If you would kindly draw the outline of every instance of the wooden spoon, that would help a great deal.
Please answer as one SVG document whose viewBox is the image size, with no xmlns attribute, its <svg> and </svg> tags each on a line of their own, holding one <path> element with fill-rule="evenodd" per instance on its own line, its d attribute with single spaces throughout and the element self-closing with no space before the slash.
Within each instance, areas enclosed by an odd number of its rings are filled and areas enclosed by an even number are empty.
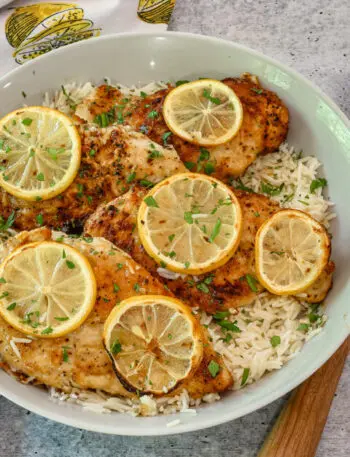
<svg viewBox="0 0 350 457">
<path fill-rule="evenodd" d="M 268 436 L 258 456 L 259 457 L 314 457 L 316 453 L 317 447 L 322 434 L 332 402 L 347 356 L 350 350 L 350 337 L 349 337 L 338 350 L 319 370 L 296 389 L 279 416 L 272 430 Z"/>
</svg>

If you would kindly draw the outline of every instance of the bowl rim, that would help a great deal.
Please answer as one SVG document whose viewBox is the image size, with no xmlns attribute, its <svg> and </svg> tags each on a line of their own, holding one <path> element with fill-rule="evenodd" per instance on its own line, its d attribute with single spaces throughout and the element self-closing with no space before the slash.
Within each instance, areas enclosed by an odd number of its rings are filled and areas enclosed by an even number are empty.
<svg viewBox="0 0 350 457">
<path fill-rule="evenodd" d="M 115 427 L 107 426 L 102 422 L 98 424 L 92 424 L 86 420 L 81 421 L 64 414 L 65 408 L 62 408 L 62 412 L 56 412 L 33 402 L 3 386 L 0 386 L 0 394 L 23 408 L 59 423 L 90 431 L 116 435 L 135 436 L 163 436 L 196 431 L 222 424 L 256 411 L 283 396 L 302 383 L 323 365 L 336 351 L 342 344 L 350 333 L 350 328 L 347 334 L 340 334 L 338 339 L 329 347 L 325 348 L 321 356 L 314 362 L 310 363 L 307 370 L 300 372 L 290 381 L 286 383 L 277 391 L 268 391 L 260 401 L 248 404 L 240 408 L 238 413 L 234 410 L 216 417 L 203 418 L 200 420 L 182 424 L 173 428 L 161 428 L 148 429 L 119 425 Z M 149 31 L 147 32 L 128 32 L 109 34 L 94 38 L 94 42 L 97 40 L 101 42 L 106 41 L 139 37 L 155 38 L 159 37 L 176 39 L 187 38 L 193 40 L 211 42 L 228 46 L 241 51 L 273 65 L 291 75 L 305 84 L 315 93 L 322 98 L 341 119 L 350 131 L 350 120 L 332 99 L 316 85 L 299 72 L 273 58 L 268 56 L 245 45 L 228 40 L 211 36 L 185 32 L 165 31 Z M 22 72 L 24 67 L 28 71 L 37 64 L 35 59 L 8 72 L 0 78 L 0 84 L 17 74 Z M 66 52 L 66 47 L 62 47 L 39 57 L 40 61 L 53 58 L 57 55 Z M 89 39 L 68 45 L 75 48 L 89 45 Z M 101 417 L 97 412 L 95 417 Z M 141 419 L 146 422 L 147 417 Z"/>
</svg>

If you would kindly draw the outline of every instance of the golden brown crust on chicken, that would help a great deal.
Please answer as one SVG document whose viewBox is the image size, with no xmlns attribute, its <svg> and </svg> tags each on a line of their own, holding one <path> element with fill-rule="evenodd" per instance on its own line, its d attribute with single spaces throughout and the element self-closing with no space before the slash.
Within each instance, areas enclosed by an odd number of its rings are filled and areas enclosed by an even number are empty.
<svg viewBox="0 0 350 457">
<path fill-rule="evenodd" d="M 103 346 L 102 335 L 104 322 L 116 303 L 135 294 L 135 284 L 138 284 L 140 294 L 157 294 L 170 295 L 163 285 L 127 255 L 106 240 L 96 238 L 92 240 L 79 238 L 65 237 L 63 242 L 74 246 L 87 257 L 93 268 L 97 280 L 98 292 L 95 306 L 88 318 L 76 331 L 60 338 L 50 339 L 36 339 L 27 344 L 16 342 L 22 358 L 17 356 L 10 344 L 12 338 L 26 338 L 26 336 L 14 329 L 0 317 L 0 354 L 3 368 L 23 382 L 28 383 L 28 377 L 33 377 L 35 382 L 58 388 L 69 393 L 74 386 L 83 389 L 99 389 L 114 395 L 120 395 L 129 397 L 134 395 L 124 389 L 115 374 L 109 357 Z M 203 361 L 191 380 L 186 381 L 186 387 L 191 395 L 199 397 L 205 394 L 228 389 L 232 384 L 232 378 L 219 355 L 214 352 L 211 343 L 204 347 L 204 356 Z M 55 239 L 62 234 L 52 235 L 50 230 L 44 228 L 29 232 L 24 232 L 9 241 L 9 252 L 20 245 L 33 241 Z M 215 360 L 221 367 L 221 373 L 215 379 L 211 379 L 207 367 L 210 360 Z M 68 354 L 68 361 L 63 361 L 63 346 Z M 120 290 L 116 292 L 113 284 L 120 284 Z"/>
<path fill-rule="evenodd" d="M 193 307 L 197 306 L 210 313 L 229 308 L 250 305 L 258 294 L 264 289 L 256 282 L 256 291 L 252 290 L 247 281 L 247 275 L 255 276 L 255 260 L 254 249 L 256 233 L 263 222 L 280 209 L 279 205 L 263 195 L 235 190 L 236 195 L 240 203 L 243 217 L 243 227 L 241 241 L 235 254 L 227 263 L 209 274 L 193 277 L 189 275 L 184 278 L 180 277 L 169 281 L 157 273 L 158 265 L 145 251 L 140 241 L 136 226 L 138 208 L 146 190 L 135 187 L 122 197 L 118 198 L 106 205 L 101 206 L 87 221 L 85 225 L 85 231 L 88 235 L 105 237 L 127 252 L 140 264 L 166 284 L 174 295 Z M 310 302 L 321 301 L 331 286 L 332 269 L 327 267 L 322 280 L 310 293 L 306 290 L 307 298 Z M 206 288 L 200 287 L 204 280 Z"/>
<path fill-rule="evenodd" d="M 244 115 L 242 127 L 236 136 L 226 144 L 207 149 L 210 153 L 209 161 L 216 167 L 213 175 L 221 179 L 242 175 L 246 169 L 256 158 L 257 154 L 275 151 L 287 136 L 289 116 L 288 110 L 276 94 L 261 87 L 256 78 L 246 74 L 239 78 L 227 78 L 222 81 L 233 89 L 241 101 L 243 107 Z M 84 120 L 93 121 L 96 115 L 109 111 L 115 107 L 123 116 L 123 122 L 138 131 L 140 130 L 147 134 L 151 139 L 161 144 L 165 133 L 169 131 L 162 114 L 162 108 L 165 97 L 173 88 L 172 86 L 145 97 L 133 97 L 125 98 L 118 89 L 105 85 L 97 88 L 94 93 L 80 104 L 75 113 Z M 167 138 L 167 143 L 173 145 L 180 156 L 181 160 L 190 164 L 192 171 L 205 171 L 205 164 L 201 160 L 199 165 L 200 150 L 198 146 L 191 144 L 172 134 Z"/>
<path fill-rule="evenodd" d="M 78 174 L 70 187 L 61 194 L 50 200 L 35 202 L 27 202 L 12 196 L 0 187 L 0 211 L 3 217 L 7 217 L 14 210 L 16 214 L 14 227 L 20 230 L 30 230 L 39 226 L 37 216 L 41 213 L 45 225 L 52 227 L 62 227 L 71 232 L 79 232 L 85 219 L 94 212 L 98 205 L 105 201 L 109 201 L 126 191 L 131 185 L 130 177 L 135 173 L 133 180 L 146 178 L 152 182 L 156 182 L 170 175 L 181 172 L 186 170 L 173 148 L 163 148 L 157 144 L 155 148 L 162 154 L 156 158 L 150 158 L 151 146 L 152 142 L 145 136 L 140 133 L 131 132 L 122 127 L 115 126 L 101 129 L 91 125 L 80 126 L 80 133 L 82 141 L 82 159 Z"/>
</svg>

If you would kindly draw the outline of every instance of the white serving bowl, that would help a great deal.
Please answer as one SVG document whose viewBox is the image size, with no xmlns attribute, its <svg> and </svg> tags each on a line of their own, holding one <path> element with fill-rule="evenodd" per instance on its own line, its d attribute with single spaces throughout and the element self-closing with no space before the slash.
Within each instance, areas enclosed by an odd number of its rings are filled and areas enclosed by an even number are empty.
<svg viewBox="0 0 350 457">
<path fill-rule="evenodd" d="M 42 95 L 45 91 L 57 89 L 63 84 L 73 81 L 84 82 L 88 81 L 101 82 L 105 76 L 126 85 L 145 83 L 154 80 L 172 80 L 205 77 L 220 78 L 239 75 L 244 72 L 250 72 L 258 76 L 264 86 L 279 94 L 290 110 L 291 120 L 288 141 L 308 154 L 315 155 L 323 162 L 331 199 L 336 205 L 337 219 L 333 225 L 333 258 L 336 263 L 334 286 L 327 299 L 327 312 L 329 319 L 323 331 L 305 345 L 301 353 L 280 370 L 269 375 L 258 382 L 238 392 L 227 393 L 219 402 L 198 408 L 198 416 L 180 413 L 174 415 L 145 418 L 119 414 L 100 415 L 69 404 L 59 405 L 51 401 L 45 391 L 32 386 L 24 386 L 10 378 L 6 373 L 0 370 L 0 393 L 19 405 L 58 422 L 93 431 L 123 435 L 161 435 L 193 431 L 220 424 L 247 414 L 264 406 L 285 394 L 302 382 L 323 364 L 337 349 L 349 333 L 350 323 L 348 312 L 350 305 L 350 210 L 350 123 L 333 102 L 316 87 L 299 74 L 279 63 L 259 53 L 237 44 L 217 39 L 189 34 L 168 32 L 161 34 L 121 34 L 92 39 L 65 47 L 36 59 L 0 78 L 0 116 L 24 104 L 22 90 L 27 94 L 26 104 L 41 104 Z M 181 423 L 173 428 L 167 428 L 166 423 L 180 418 Z"/>
</svg>

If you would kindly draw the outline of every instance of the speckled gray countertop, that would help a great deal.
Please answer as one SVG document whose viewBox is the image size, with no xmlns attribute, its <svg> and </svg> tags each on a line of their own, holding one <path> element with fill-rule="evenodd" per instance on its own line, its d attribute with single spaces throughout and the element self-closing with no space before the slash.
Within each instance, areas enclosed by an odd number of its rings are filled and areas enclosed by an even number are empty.
<svg viewBox="0 0 350 457">
<path fill-rule="evenodd" d="M 350 0 L 178 0 L 170 26 L 171 30 L 199 33 L 220 37 L 247 45 L 277 59 L 299 71 L 318 85 L 335 100 L 345 113 L 350 117 Z M 111 456 L 136 457 L 214 457 L 255 457 L 266 435 L 276 418 L 285 399 L 280 400 L 258 411 L 236 421 L 210 429 L 180 436 L 136 438 L 109 436 L 75 429 L 52 422 L 28 412 L 0 397 L 0 457 L 107 457 Z M 350 402 L 348 393 L 350 389 L 350 360 L 348 358 L 316 457 L 348 457 L 350 453 Z"/>
</svg>

